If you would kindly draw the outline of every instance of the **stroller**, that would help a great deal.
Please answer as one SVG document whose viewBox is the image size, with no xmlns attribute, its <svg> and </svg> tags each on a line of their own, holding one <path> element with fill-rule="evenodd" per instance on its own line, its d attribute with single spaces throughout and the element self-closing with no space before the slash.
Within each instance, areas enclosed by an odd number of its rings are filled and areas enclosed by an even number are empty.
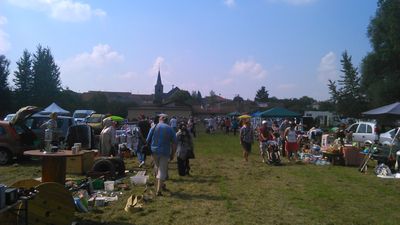
<svg viewBox="0 0 400 225">
<path fill-rule="evenodd" d="M 281 164 L 281 154 L 279 150 L 279 147 L 278 142 L 274 141 L 268 141 L 265 143 L 267 146 L 267 163 L 271 165 L 275 165 L 276 166 Z"/>
</svg>

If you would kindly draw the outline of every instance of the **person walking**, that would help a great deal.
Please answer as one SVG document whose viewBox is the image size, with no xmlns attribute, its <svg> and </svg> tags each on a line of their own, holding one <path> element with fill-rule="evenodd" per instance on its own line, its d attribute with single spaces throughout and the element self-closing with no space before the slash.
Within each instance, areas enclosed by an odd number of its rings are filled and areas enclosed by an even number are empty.
<svg viewBox="0 0 400 225">
<path fill-rule="evenodd" d="M 170 119 L 170 123 L 169 123 L 172 129 L 173 129 L 176 133 L 178 129 L 177 128 L 177 122 L 178 124 L 176 117 L 174 116 Z"/>
<path fill-rule="evenodd" d="M 168 170 L 168 162 L 173 159 L 176 151 L 176 134 L 172 128 L 167 124 L 165 122 L 167 118 L 167 114 L 159 114 L 159 122 L 153 127 L 150 130 L 146 140 L 150 145 L 155 166 L 156 176 L 157 181 L 156 188 L 156 196 L 162 196 L 161 189 L 166 190 L 165 179 L 166 181 Z"/>
<path fill-rule="evenodd" d="M 191 175 L 189 174 L 190 170 L 189 159 L 194 158 L 193 140 L 191 135 L 185 123 L 180 123 L 179 125 L 179 129 L 176 135 L 177 141 L 177 150 L 176 154 L 177 156 L 178 172 L 180 176 Z"/>
<path fill-rule="evenodd" d="M 229 117 L 227 117 L 224 122 L 225 122 L 225 133 L 228 134 L 229 134 L 231 126 L 231 119 L 230 121 Z"/>
<path fill-rule="evenodd" d="M 270 141 L 274 140 L 273 132 L 271 127 L 269 127 L 267 121 L 263 119 L 262 124 L 259 129 L 259 143 L 260 153 L 262 160 L 263 163 L 267 162 L 267 161 L 269 158 L 269 156 L 264 154 L 268 154 L 267 150 L 269 142 Z"/>
<path fill-rule="evenodd" d="M 247 163 L 249 154 L 251 151 L 252 144 L 254 140 L 254 133 L 250 123 L 250 120 L 246 118 L 246 119 L 243 120 L 243 125 L 240 130 L 240 143 L 243 149 L 243 156 L 245 161 L 246 161 Z"/>
<path fill-rule="evenodd" d="M 237 119 L 236 118 L 235 116 L 232 121 L 232 128 L 234 136 L 236 136 L 237 131 L 239 127 L 239 123 Z"/>
<path fill-rule="evenodd" d="M 188 121 L 187 127 L 189 131 L 195 139 L 196 135 L 196 123 L 193 117 L 190 117 Z"/>
<path fill-rule="evenodd" d="M 146 158 L 147 155 L 151 154 L 149 146 L 147 142 L 146 141 L 151 125 L 148 120 L 147 121 L 144 115 L 141 115 L 137 127 L 138 125 L 139 130 L 138 135 L 139 135 L 138 140 L 139 138 L 137 150 L 136 152 L 139 163 L 139 167 L 141 167 L 145 164 Z"/>
<path fill-rule="evenodd" d="M 285 147 L 285 145 L 286 141 L 285 136 L 284 134 L 286 129 L 290 126 L 289 121 L 287 118 L 280 124 L 279 129 L 281 140 L 282 157 L 283 156 L 285 157 L 286 152 Z"/>
<path fill-rule="evenodd" d="M 296 161 L 297 159 L 297 152 L 299 147 L 298 145 L 297 138 L 297 134 L 295 128 L 296 124 L 293 122 L 291 122 L 289 127 L 285 129 L 284 135 L 286 140 L 285 144 L 285 148 L 288 160 L 290 161 L 293 153 L 293 156 Z"/>
</svg>

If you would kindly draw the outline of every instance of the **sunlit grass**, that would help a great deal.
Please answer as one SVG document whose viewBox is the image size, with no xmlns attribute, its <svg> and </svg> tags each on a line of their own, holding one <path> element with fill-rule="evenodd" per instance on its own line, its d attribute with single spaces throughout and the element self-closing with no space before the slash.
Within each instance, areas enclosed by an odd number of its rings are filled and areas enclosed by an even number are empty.
<svg viewBox="0 0 400 225">
<path fill-rule="evenodd" d="M 283 166 L 276 167 L 263 164 L 258 154 L 258 148 L 255 144 L 249 162 L 243 162 L 242 153 L 237 136 L 218 133 L 210 135 L 202 133 L 195 140 L 196 159 L 191 160 L 192 168 L 192 176 L 186 177 L 178 176 L 175 161 L 170 164 L 169 178 L 167 185 L 171 192 L 146 203 L 143 210 L 135 213 L 128 213 L 123 210 L 127 198 L 132 194 L 141 194 L 145 187 L 134 187 L 129 191 L 123 192 L 119 201 L 110 203 L 110 205 L 93 211 L 89 213 L 76 213 L 77 219 L 82 224 L 189 224 L 397 224 L 400 219 L 398 211 L 397 202 L 400 196 L 400 184 L 398 180 L 385 180 L 375 177 L 370 169 L 368 174 L 360 174 L 355 167 L 302 165 L 285 162 Z M 40 175 L 40 164 L 31 163 L 26 165 L 0 167 L 1 181 L 9 184 L 16 180 Z M 136 159 L 126 161 L 127 169 L 138 170 Z M 149 165 L 147 165 L 148 172 L 151 173 Z M 153 176 L 149 182 L 154 182 Z"/>
</svg>

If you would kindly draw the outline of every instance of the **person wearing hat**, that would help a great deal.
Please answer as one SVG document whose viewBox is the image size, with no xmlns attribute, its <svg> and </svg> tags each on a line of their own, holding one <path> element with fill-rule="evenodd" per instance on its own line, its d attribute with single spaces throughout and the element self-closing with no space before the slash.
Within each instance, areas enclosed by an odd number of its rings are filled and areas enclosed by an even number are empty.
<svg viewBox="0 0 400 225">
<path fill-rule="evenodd" d="M 254 134 L 253 130 L 251 126 L 250 120 L 248 118 L 244 118 L 246 119 L 243 119 L 243 125 L 240 130 L 239 134 L 240 138 L 240 143 L 243 149 L 243 156 L 245 161 L 247 162 L 248 160 L 249 153 L 251 152 L 251 148 L 252 144 L 254 141 Z"/>
<path fill-rule="evenodd" d="M 274 140 L 273 132 L 271 127 L 268 126 L 268 122 L 265 120 L 263 120 L 262 123 L 261 127 L 259 129 L 259 140 L 260 154 L 262 158 L 262 162 L 265 163 L 266 161 L 266 157 L 265 153 L 267 153 L 266 149 L 267 151 L 268 142 Z"/>
<path fill-rule="evenodd" d="M 297 134 L 295 129 L 296 125 L 294 122 L 289 122 L 289 127 L 285 129 L 284 136 L 286 141 L 285 142 L 285 149 L 288 160 L 290 161 L 293 153 L 293 155 L 294 159 L 297 160 L 297 153 L 299 146 L 297 140 Z"/>
<path fill-rule="evenodd" d="M 167 114 L 160 114 L 158 124 L 151 128 L 147 137 L 146 142 L 149 143 L 151 150 L 155 166 L 156 176 L 157 181 L 156 186 L 156 196 L 162 196 L 161 189 L 166 190 L 165 181 L 167 179 L 168 169 L 168 162 L 173 159 L 176 151 L 176 135 L 173 129 L 165 122 L 167 118 Z"/>
</svg>

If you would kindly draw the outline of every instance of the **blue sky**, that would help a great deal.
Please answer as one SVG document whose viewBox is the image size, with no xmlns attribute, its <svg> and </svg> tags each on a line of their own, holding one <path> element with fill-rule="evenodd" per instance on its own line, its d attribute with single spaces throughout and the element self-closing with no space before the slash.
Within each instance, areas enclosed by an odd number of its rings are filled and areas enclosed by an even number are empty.
<svg viewBox="0 0 400 225">
<path fill-rule="evenodd" d="M 362 59 L 371 49 L 366 33 L 370 18 L 375 15 L 377 0 L 196 0 L 171 0 L 167 1 L 155 0 L 92 0 L 0 0 L 0 54 L 4 54 L 11 62 L 11 71 L 15 70 L 17 61 L 22 55 L 24 49 L 34 53 L 38 44 L 50 47 L 57 63 L 60 67 L 62 85 L 78 92 L 84 92 L 89 90 L 120 91 L 148 94 L 153 93 L 158 69 L 160 66 L 165 93 L 175 86 L 189 91 L 198 90 L 205 96 L 212 90 L 224 97 L 231 98 L 238 94 L 246 99 L 254 99 L 255 92 L 264 85 L 271 95 L 280 98 L 298 98 L 307 95 L 318 100 L 325 100 L 329 98 L 327 79 L 339 79 L 341 54 L 346 50 L 352 57 L 354 65 L 358 67 Z"/>
</svg>

